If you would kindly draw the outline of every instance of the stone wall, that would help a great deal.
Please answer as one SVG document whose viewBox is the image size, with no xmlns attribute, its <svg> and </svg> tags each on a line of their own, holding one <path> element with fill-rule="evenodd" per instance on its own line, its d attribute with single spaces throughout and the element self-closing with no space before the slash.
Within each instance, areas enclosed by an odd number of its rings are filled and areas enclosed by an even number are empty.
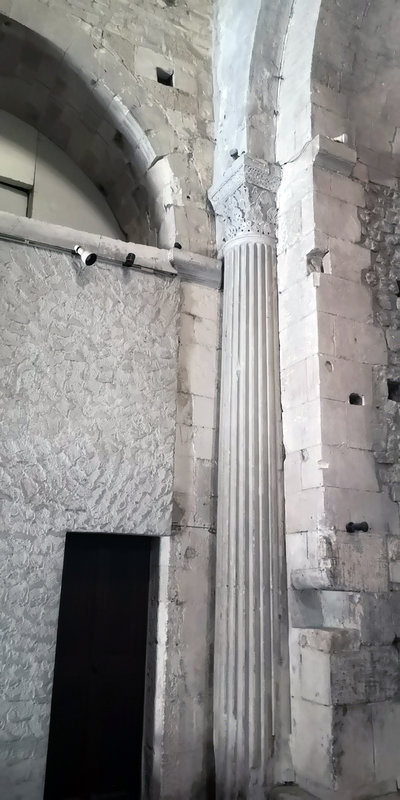
<svg viewBox="0 0 400 800">
<path fill-rule="evenodd" d="M 65 530 L 117 532 L 160 536 L 171 532 L 179 291 L 179 282 L 100 265 L 81 271 L 68 256 L 6 243 L 0 245 L 2 350 L 1 413 L 3 425 L 1 448 L 2 499 L 1 580 L 3 626 L 0 793 L 2 797 L 40 800 L 43 784 Z"/>
<path fill-rule="evenodd" d="M 288 567 L 291 621 L 292 750 L 297 781 L 320 798 L 379 796 L 396 789 L 398 754 L 392 743 L 398 736 L 399 713 L 397 632 L 399 608 L 395 583 L 399 514 L 394 498 L 392 466 L 396 446 L 394 398 L 389 401 L 387 379 L 396 380 L 393 355 L 396 337 L 395 324 L 396 292 L 394 255 L 396 231 L 394 183 L 397 163 L 377 121 L 383 110 L 394 139 L 396 73 L 386 71 L 388 54 L 376 49 L 375 32 L 391 46 L 379 26 L 378 9 L 362 0 L 353 4 L 326 1 L 307 4 L 306 22 L 304 0 L 296 0 L 288 31 L 280 99 L 282 107 L 278 125 L 278 153 L 284 169 L 279 195 L 278 278 L 280 290 L 280 325 Z M 381 24 L 397 26 L 393 3 L 384 3 Z M 348 532 L 348 522 L 368 522 L 368 531 Z M 349 143 L 331 141 L 345 132 Z M 368 180 L 386 184 L 375 190 Z M 290 93 L 297 97 L 299 105 L 294 109 Z"/>
<path fill-rule="evenodd" d="M 399 469 L 400 447 L 400 417 L 399 413 L 400 327 L 399 313 L 400 299 L 400 194 L 398 190 L 369 182 L 366 186 L 366 207 L 360 213 L 364 244 L 371 252 L 371 266 L 364 276 L 365 282 L 369 284 L 372 292 L 375 322 L 382 328 L 386 339 L 388 359 L 386 365 L 376 369 L 374 376 L 374 402 L 376 411 L 373 442 L 379 483 L 395 504 L 400 502 L 400 476 Z M 399 553 L 398 537 L 388 539 L 390 589 L 396 590 L 400 581 L 398 566 Z"/>
<path fill-rule="evenodd" d="M 181 3 L 159 1 L 127 3 L 122 0 L 102 2 L 87 0 L 33 0 L 28 4 L 23 0 L 0 0 L 2 54 L 0 61 L 0 106 L 36 127 L 56 144 L 64 149 L 103 192 L 128 240 L 171 247 L 177 240 L 185 249 L 208 254 L 214 250 L 213 226 L 206 197 L 211 178 L 213 151 L 213 121 L 211 67 L 211 3 L 200 0 Z M 173 71 L 172 86 L 158 82 L 157 69 L 161 70 L 161 79 Z M 172 219 L 167 225 L 164 216 Z M 150 233 L 146 213 L 150 219 Z"/>
</svg>

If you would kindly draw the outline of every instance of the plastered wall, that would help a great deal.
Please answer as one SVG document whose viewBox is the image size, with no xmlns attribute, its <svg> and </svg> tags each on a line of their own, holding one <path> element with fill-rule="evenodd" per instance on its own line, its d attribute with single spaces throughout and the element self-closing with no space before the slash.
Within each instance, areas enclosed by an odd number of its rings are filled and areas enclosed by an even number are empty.
<svg viewBox="0 0 400 800">
<path fill-rule="evenodd" d="M 13 213 L 26 214 L 34 218 L 80 230 L 101 234 L 119 239 L 122 233 L 103 196 L 78 167 L 55 145 L 33 128 L 12 115 L 0 110 L 0 182 L 25 189 L 25 212 L 11 205 L 9 196 L 5 195 L 0 205 L 1 209 Z"/>
<path fill-rule="evenodd" d="M 1 554 L 2 666 L 3 688 L 1 708 L 0 795 L 8 800 L 38 800 L 42 797 L 65 530 L 118 532 L 156 535 L 171 534 L 179 292 L 177 282 L 98 265 L 81 273 L 70 257 L 31 248 L 0 244 L 1 289 L 1 396 L 2 436 L 0 461 L 2 492 L 0 549 Z"/>
</svg>

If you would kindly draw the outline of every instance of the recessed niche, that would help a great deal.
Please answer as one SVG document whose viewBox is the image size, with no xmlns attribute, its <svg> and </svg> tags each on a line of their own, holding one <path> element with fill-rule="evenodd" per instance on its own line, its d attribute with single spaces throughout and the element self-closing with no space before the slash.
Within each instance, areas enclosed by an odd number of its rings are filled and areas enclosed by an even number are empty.
<svg viewBox="0 0 400 800">
<path fill-rule="evenodd" d="M 333 372 L 333 365 L 331 361 L 327 360 L 325 363 L 325 366 L 328 372 Z"/>
<path fill-rule="evenodd" d="M 354 405 L 360 406 L 364 405 L 364 398 L 360 395 L 357 393 L 351 393 L 349 396 L 349 404 Z"/>
<path fill-rule="evenodd" d="M 166 70 L 160 67 L 157 67 L 156 70 L 158 84 L 159 83 L 163 85 L 172 87 L 174 85 L 173 81 L 174 73 L 174 69 Z"/>
<path fill-rule="evenodd" d="M 388 387 L 388 399 L 400 403 L 400 381 L 388 379 L 387 383 Z"/>
<path fill-rule="evenodd" d="M 400 297 L 400 280 L 398 280 L 396 281 L 397 285 L 397 291 L 396 295 L 399 299 Z"/>
</svg>

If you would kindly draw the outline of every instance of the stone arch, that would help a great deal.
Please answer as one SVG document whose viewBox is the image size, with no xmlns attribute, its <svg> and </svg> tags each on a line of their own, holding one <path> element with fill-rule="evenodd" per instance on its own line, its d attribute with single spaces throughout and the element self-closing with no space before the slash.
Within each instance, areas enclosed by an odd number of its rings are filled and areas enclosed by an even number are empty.
<svg viewBox="0 0 400 800">
<path fill-rule="evenodd" d="M 237 150 L 239 155 L 246 151 L 252 157 L 275 161 L 275 140 L 278 90 L 280 81 L 280 65 L 292 0 L 256 0 L 245 5 L 239 0 L 218 3 L 216 22 L 217 30 L 215 67 L 216 75 L 216 152 L 214 181 L 218 182 L 224 170 L 232 163 L 230 152 Z M 234 44 L 240 39 L 240 50 Z M 229 86 L 229 92 L 223 88 Z"/>
<path fill-rule="evenodd" d="M 155 132 L 168 124 L 160 106 L 147 107 L 143 89 L 136 85 L 129 71 L 113 53 L 95 45 L 87 35 L 65 17 L 36 0 L 29 3 L 0 1 L 0 106 L 32 125 L 65 150 L 104 194 L 126 239 L 170 248 L 175 242 L 175 207 L 181 204 L 181 190 Z M 145 133 L 151 128 L 152 142 Z M 152 125 L 148 123 L 147 114 L 152 116 Z"/>
</svg>

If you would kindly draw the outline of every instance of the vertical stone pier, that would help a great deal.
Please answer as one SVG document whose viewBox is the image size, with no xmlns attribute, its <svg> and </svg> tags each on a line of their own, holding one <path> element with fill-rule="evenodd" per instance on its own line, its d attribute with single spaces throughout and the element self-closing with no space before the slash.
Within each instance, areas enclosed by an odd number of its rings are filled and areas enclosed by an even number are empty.
<svg viewBox="0 0 400 800">
<path fill-rule="evenodd" d="M 211 195 L 219 223 L 223 223 L 226 241 L 224 248 L 224 298 L 222 343 L 217 542 L 215 668 L 214 677 L 214 739 L 218 798 L 264 797 L 265 788 L 273 782 L 272 759 L 279 715 L 280 676 L 277 666 L 282 660 L 282 638 L 280 629 L 281 591 L 280 575 L 282 531 L 279 472 L 281 468 L 277 327 L 276 316 L 275 242 L 272 233 L 274 210 L 273 192 L 279 177 L 267 165 L 244 156 L 234 166 L 226 183 Z"/>
</svg>

